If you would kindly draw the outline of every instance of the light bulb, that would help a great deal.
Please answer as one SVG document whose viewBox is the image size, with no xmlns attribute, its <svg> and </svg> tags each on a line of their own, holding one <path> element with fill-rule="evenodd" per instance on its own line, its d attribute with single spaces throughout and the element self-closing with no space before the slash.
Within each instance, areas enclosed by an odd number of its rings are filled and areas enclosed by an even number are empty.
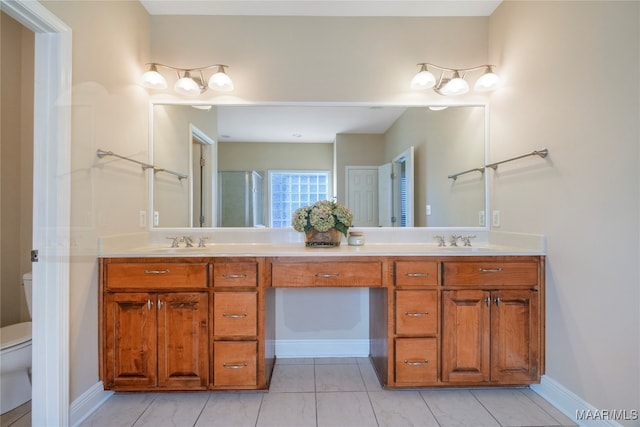
<svg viewBox="0 0 640 427">
<path fill-rule="evenodd" d="M 208 85 L 211 89 L 221 91 L 231 91 L 235 88 L 231 79 L 225 72 L 223 66 L 220 66 L 218 71 L 212 75 L 208 81 Z"/>
<path fill-rule="evenodd" d="M 499 76 L 493 72 L 491 67 L 487 67 L 487 71 L 477 80 L 474 86 L 475 91 L 483 92 L 496 90 L 501 85 L 501 80 Z"/>
<path fill-rule="evenodd" d="M 429 72 L 425 64 L 421 64 L 421 68 L 419 72 L 413 77 L 410 87 L 414 90 L 425 90 L 431 88 L 435 85 L 436 80 L 433 74 Z"/>
<path fill-rule="evenodd" d="M 186 71 L 184 76 L 177 81 L 174 86 L 174 90 L 180 94 L 187 96 L 196 96 L 201 94 L 201 89 L 197 82 L 192 78 L 189 71 Z"/>
<path fill-rule="evenodd" d="M 464 94 L 469 91 L 469 87 L 468 83 L 464 79 L 460 77 L 457 71 L 453 74 L 453 78 L 446 83 L 441 89 L 440 87 L 440 93 L 447 96 L 454 96 Z"/>
<path fill-rule="evenodd" d="M 167 83 L 165 78 L 158 72 L 155 64 L 152 64 L 149 70 L 143 74 L 140 80 L 140 84 L 144 87 L 149 89 L 160 90 L 167 88 Z"/>
</svg>

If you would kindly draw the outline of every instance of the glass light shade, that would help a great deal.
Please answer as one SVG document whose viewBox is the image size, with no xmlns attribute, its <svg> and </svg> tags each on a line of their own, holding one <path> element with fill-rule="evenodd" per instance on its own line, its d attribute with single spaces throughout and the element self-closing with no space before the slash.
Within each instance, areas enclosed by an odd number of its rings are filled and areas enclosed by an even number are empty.
<svg viewBox="0 0 640 427">
<path fill-rule="evenodd" d="M 233 91 L 234 87 L 233 83 L 229 76 L 225 73 L 223 69 L 219 69 L 221 70 L 213 74 L 208 81 L 208 85 L 211 89 L 219 91 Z"/>
<path fill-rule="evenodd" d="M 475 91 L 483 92 L 496 90 L 501 85 L 501 80 L 499 76 L 491 71 L 488 71 L 480 77 L 476 82 L 474 86 Z"/>
<path fill-rule="evenodd" d="M 176 81 L 174 86 L 174 90 L 180 94 L 187 96 L 196 96 L 201 94 L 201 89 L 197 82 L 191 78 L 190 73 L 186 71 L 185 76 Z"/>
<path fill-rule="evenodd" d="M 433 87 L 436 81 L 435 77 L 432 73 L 425 69 L 423 69 L 414 76 L 412 80 L 410 85 L 411 89 L 416 90 L 425 90 Z"/>
<path fill-rule="evenodd" d="M 140 83 L 143 87 L 150 89 L 161 90 L 167 88 L 167 83 L 165 78 L 159 73 L 154 65 L 150 69 L 150 70 L 144 73 L 141 78 Z"/>
<path fill-rule="evenodd" d="M 440 89 L 440 93 L 447 96 L 453 96 L 465 94 L 469 91 L 469 86 L 467 82 L 462 78 L 456 76 L 450 80 Z"/>
</svg>

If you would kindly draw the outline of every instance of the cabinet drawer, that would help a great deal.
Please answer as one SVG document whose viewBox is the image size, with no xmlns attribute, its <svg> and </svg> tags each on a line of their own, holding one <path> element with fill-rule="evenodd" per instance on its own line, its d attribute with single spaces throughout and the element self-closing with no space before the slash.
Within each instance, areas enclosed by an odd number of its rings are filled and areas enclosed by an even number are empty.
<svg viewBox="0 0 640 427">
<path fill-rule="evenodd" d="M 395 261 L 395 286 L 410 286 L 414 285 L 418 286 L 423 285 L 437 285 L 437 270 L 438 263 L 435 261 Z"/>
<path fill-rule="evenodd" d="M 134 288 L 154 288 L 165 289 L 169 288 L 173 289 L 178 288 L 205 288 L 207 285 L 207 263 L 112 263 L 106 265 L 106 287 L 111 289 Z"/>
<path fill-rule="evenodd" d="M 257 334 L 257 292 L 214 292 L 214 336 L 232 336 L 237 337 L 244 336 L 255 337 Z"/>
<path fill-rule="evenodd" d="M 256 287 L 258 283 L 257 278 L 258 264 L 255 262 L 232 262 L 228 263 L 215 263 L 213 270 L 213 287 Z"/>
<path fill-rule="evenodd" d="M 435 338 L 403 338 L 396 339 L 395 346 L 396 359 L 395 366 L 396 383 L 400 385 L 426 385 L 437 382 L 437 346 Z"/>
<path fill-rule="evenodd" d="M 331 262 L 280 262 L 272 264 L 272 287 L 347 287 L 351 286 L 360 287 L 376 287 L 382 285 L 382 269 L 381 262 L 375 261 Z"/>
<path fill-rule="evenodd" d="M 214 377 L 213 381 L 215 386 L 257 386 L 257 341 L 219 341 L 214 343 Z"/>
<path fill-rule="evenodd" d="M 396 313 L 395 317 L 396 323 L 396 333 L 400 335 L 435 335 L 437 332 L 437 295 L 436 291 L 423 291 L 404 290 L 400 291 L 396 291 Z"/>
<path fill-rule="evenodd" d="M 488 262 L 444 262 L 444 286 L 461 285 L 519 285 L 536 286 L 538 283 L 538 264 L 534 262 L 512 262 L 508 261 L 502 262 L 498 261 L 494 262 L 486 261 Z"/>
</svg>

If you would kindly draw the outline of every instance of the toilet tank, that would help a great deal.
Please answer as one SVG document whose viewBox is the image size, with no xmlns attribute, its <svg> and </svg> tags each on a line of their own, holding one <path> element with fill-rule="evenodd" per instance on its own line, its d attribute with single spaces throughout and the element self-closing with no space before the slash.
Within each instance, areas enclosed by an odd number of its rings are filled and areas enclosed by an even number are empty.
<svg viewBox="0 0 640 427">
<path fill-rule="evenodd" d="M 32 318 L 32 274 L 33 273 L 29 272 L 23 275 L 23 282 L 26 300 L 29 313 L 29 314 Z"/>
</svg>

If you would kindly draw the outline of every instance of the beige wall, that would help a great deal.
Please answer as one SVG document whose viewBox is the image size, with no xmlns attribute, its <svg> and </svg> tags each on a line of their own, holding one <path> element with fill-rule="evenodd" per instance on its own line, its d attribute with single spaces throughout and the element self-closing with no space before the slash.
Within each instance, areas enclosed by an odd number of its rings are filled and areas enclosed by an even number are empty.
<svg viewBox="0 0 640 427">
<path fill-rule="evenodd" d="M 193 182 L 190 133 L 193 126 L 215 141 L 217 134 L 217 114 L 215 109 L 203 110 L 181 105 L 154 105 L 153 110 L 153 157 L 152 162 L 156 167 L 171 170 L 188 176 L 188 179 L 179 179 L 174 175 L 162 172 L 154 173 L 154 209 L 159 215 L 159 227 L 187 227 L 191 223 L 190 216 L 190 188 Z M 205 155 L 208 155 L 207 164 L 213 164 L 216 160 L 214 143 L 214 150 L 205 150 Z M 211 197 L 206 201 L 211 205 Z M 212 188 L 210 182 L 207 188 Z M 207 216 L 210 216 L 210 208 Z"/>
<path fill-rule="evenodd" d="M 140 231 L 138 224 L 138 211 L 147 209 L 148 192 L 147 173 L 135 164 L 112 158 L 98 159 L 95 151 L 99 148 L 148 162 L 148 94 L 136 83 L 149 57 L 149 16 L 138 2 L 125 1 L 47 2 L 42 3 L 73 30 L 71 186 L 71 247 L 70 294 L 70 363 L 71 369 L 70 396 L 71 402 L 98 382 L 98 327 L 97 304 L 98 299 L 97 236 Z"/>
<path fill-rule="evenodd" d="M 332 171 L 333 163 L 333 143 L 302 144 L 296 143 L 266 143 L 262 142 L 250 143 L 226 142 L 219 142 L 218 159 L 218 171 L 226 171 L 253 170 L 267 172 L 271 170 L 317 170 Z"/>
<path fill-rule="evenodd" d="M 492 176 L 492 207 L 501 211 L 502 230 L 546 234 L 548 241 L 547 297 L 547 375 L 600 409 L 637 409 L 640 401 L 640 377 L 639 212 L 639 74 L 640 2 L 537 2 L 507 1 L 499 7 L 490 20 L 490 61 L 500 64 L 506 86 L 491 97 L 491 162 L 547 147 L 550 151 L 548 159 L 533 158 L 501 166 Z"/>
<path fill-rule="evenodd" d="M 346 166 L 378 166 L 390 162 L 392 158 L 385 158 L 385 143 L 383 135 L 377 134 L 337 134 L 335 144 L 337 195 L 337 202 L 344 203 L 346 199 Z"/>
<path fill-rule="evenodd" d="M 464 225 L 469 226 L 478 226 L 478 212 L 484 209 L 485 203 L 484 178 L 479 172 L 462 176 L 455 181 L 447 178 L 449 175 L 484 165 L 485 145 L 485 108 L 481 106 L 469 107 L 449 108 L 439 111 L 432 111 L 428 109 L 408 109 L 385 134 L 385 144 L 386 158 L 390 161 L 413 145 L 414 149 L 414 210 L 415 226 L 430 226 L 447 227 Z M 425 207 L 428 203 L 431 207 L 431 215 L 427 217 Z"/>
<path fill-rule="evenodd" d="M 0 13 L 1 43 L 1 110 L 0 183 L 1 187 L 0 194 L 1 217 L 0 228 L 0 284 L 1 311 L 0 327 L 30 319 L 21 285 L 23 273 L 31 271 L 30 254 L 32 239 L 33 134 L 33 104 L 34 34 L 4 13 Z"/>
</svg>

